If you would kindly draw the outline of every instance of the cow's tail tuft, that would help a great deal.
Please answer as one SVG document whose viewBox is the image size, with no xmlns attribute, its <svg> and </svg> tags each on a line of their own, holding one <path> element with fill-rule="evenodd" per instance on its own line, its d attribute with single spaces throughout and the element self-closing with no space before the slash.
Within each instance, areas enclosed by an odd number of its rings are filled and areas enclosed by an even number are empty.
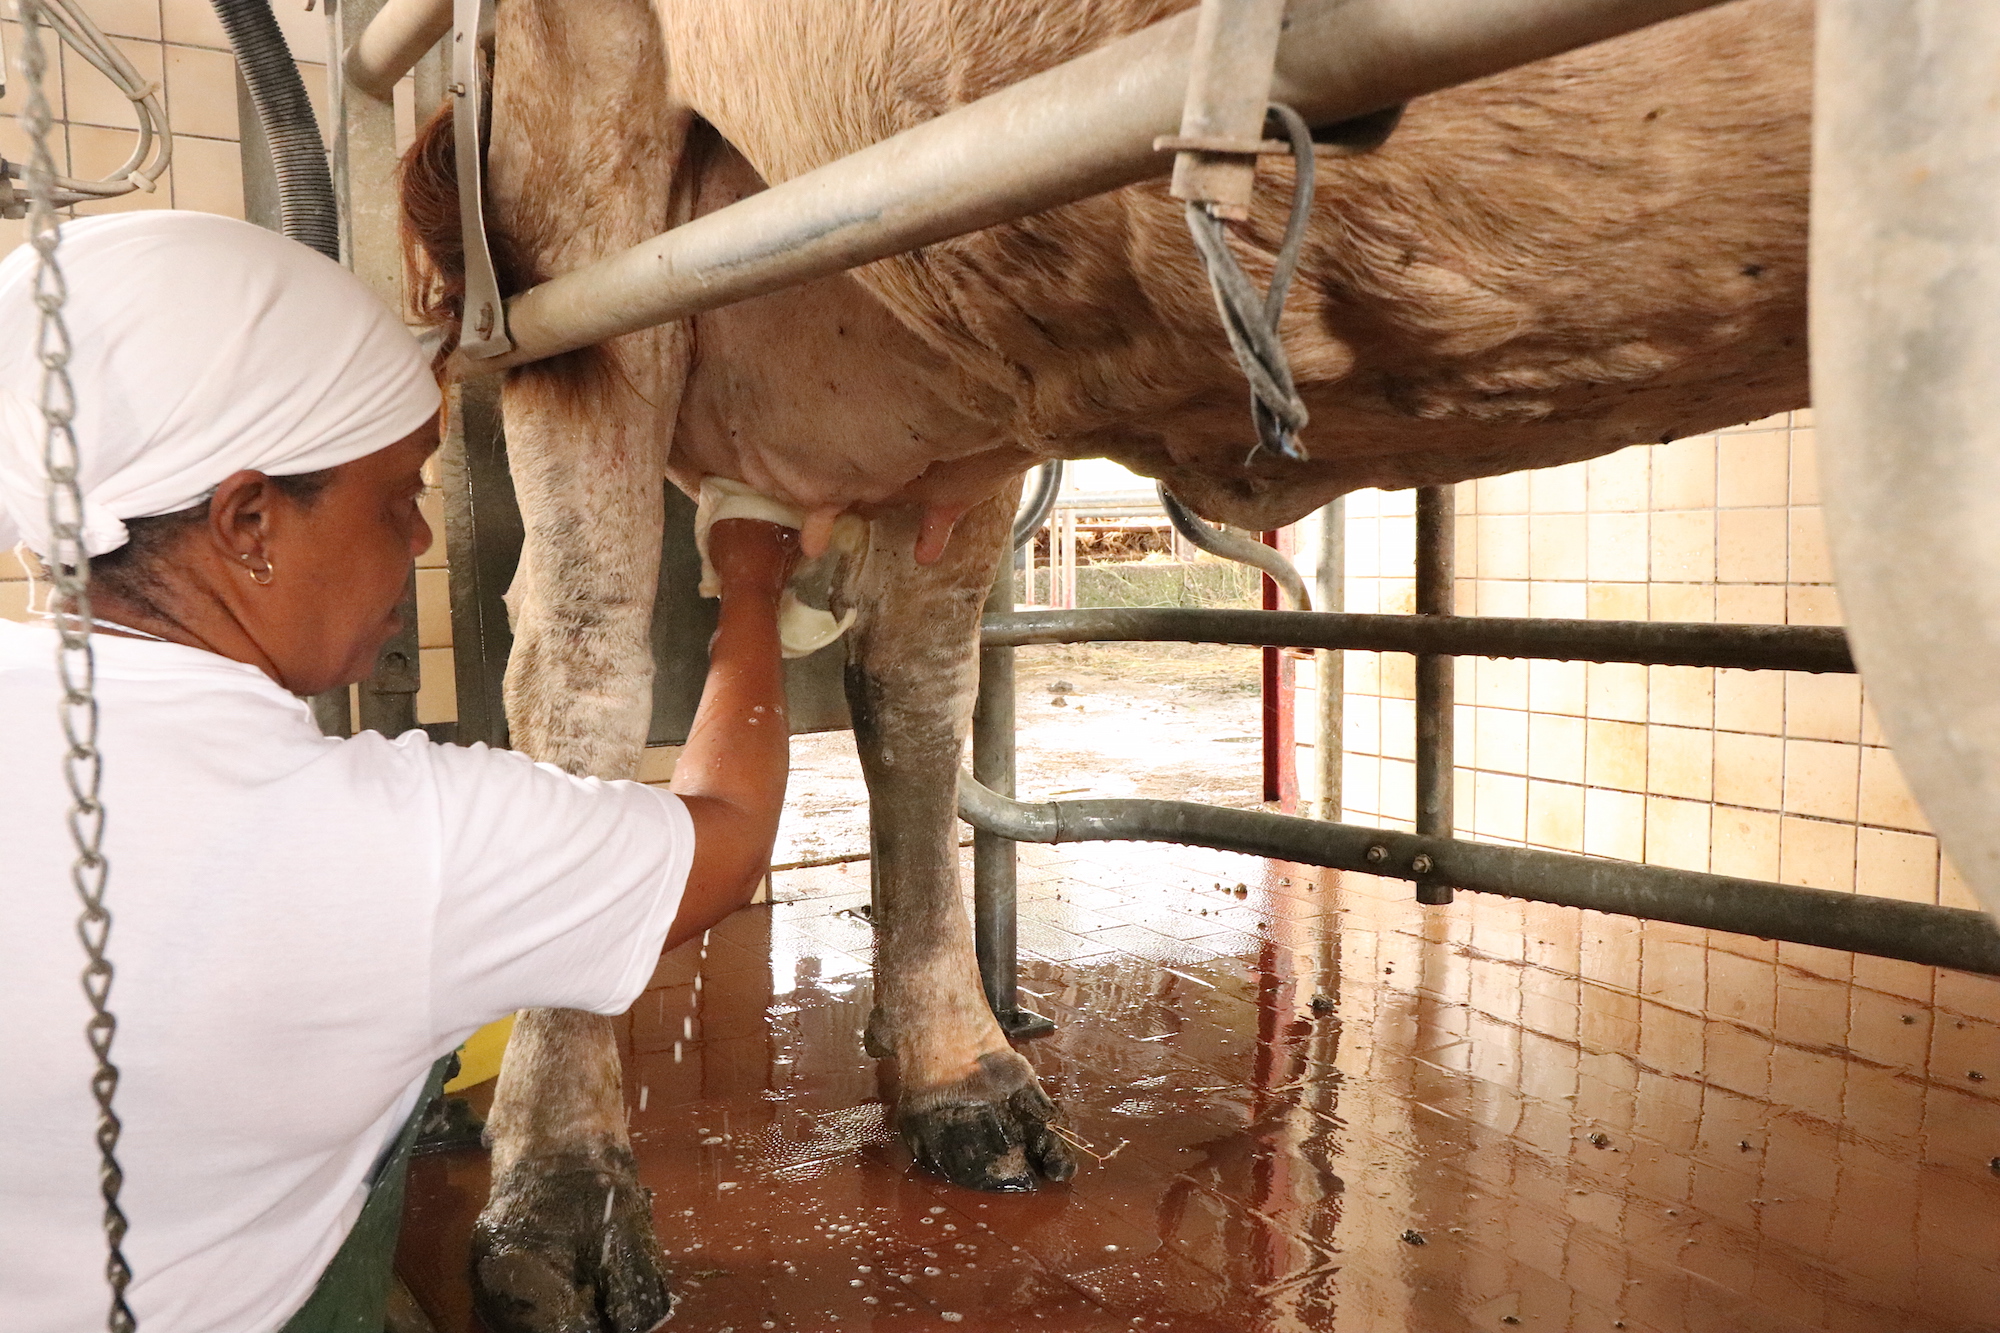
<svg viewBox="0 0 2000 1333">
<path fill-rule="evenodd" d="M 412 311 L 419 322 L 439 330 L 443 339 L 436 359 L 439 367 L 457 346 L 465 291 L 465 264 L 456 167 L 452 103 L 448 98 L 417 132 L 414 142 L 403 156 L 399 174 L 401 209 L 401 242 L 406 290 Z"/>
</svg>

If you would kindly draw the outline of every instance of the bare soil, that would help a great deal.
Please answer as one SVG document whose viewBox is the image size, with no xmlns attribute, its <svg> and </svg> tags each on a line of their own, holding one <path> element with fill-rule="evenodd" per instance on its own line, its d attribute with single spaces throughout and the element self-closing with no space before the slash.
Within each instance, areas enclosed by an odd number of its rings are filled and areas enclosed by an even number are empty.
<svg viewBox="0 0 2000 1333">
<path fill-rule="evenodd" d="M 1208 645 L 1105 644 L 1024 648 L 1017 653 L 1017 792 L 1025 799 L 1149 797 L 1253 808 L 1261 799 L 1259 650 Z M 794 737 L 790 792 L 773 862 L 780 867 L 862 858 L 867 854 L 867 799 L 851 732 Z"/>
</svg>

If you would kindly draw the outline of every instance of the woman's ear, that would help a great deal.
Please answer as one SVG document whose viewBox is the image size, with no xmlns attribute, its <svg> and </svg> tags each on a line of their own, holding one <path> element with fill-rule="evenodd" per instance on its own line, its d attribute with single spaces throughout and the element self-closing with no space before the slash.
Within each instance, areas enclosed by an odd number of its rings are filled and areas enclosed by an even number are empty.
<svg viewBox="0 0 2000 1333">
<path fill-rule="evenodd" d="M 269 536 L 273 507 L 282 494 L 266 474 L 253 470 L 243 470 L 233 474 L 219 484 L 210 500 L 207 527 L 211 543 L 227 562 L 234 565 L 247 556 L 258 559 Z"/>
</svg>

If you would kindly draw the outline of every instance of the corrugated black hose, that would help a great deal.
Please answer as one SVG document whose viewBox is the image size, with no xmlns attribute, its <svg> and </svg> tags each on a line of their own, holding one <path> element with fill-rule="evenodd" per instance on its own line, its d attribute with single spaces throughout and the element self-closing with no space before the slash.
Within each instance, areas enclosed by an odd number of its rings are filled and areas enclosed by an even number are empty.
<svg viewBox="0 0 2000 1333">
<path fill-rule="evenodd" d="M 340 257 L 338 217 L 329 166 L 313 107 L 268 0 L 213 0 L 214 8 L 227 33 L 239 68 L 250 92 L 273 161 L 279 189 L 282 233 L 337 261 Z"/>
</svg>

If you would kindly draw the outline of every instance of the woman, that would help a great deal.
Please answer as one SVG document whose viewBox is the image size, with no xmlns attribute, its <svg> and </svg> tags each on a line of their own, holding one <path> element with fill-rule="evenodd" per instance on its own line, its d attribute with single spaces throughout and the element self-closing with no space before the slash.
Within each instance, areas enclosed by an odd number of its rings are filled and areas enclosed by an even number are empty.
<svg viewBox="0 0 2000 1333">
<path fill-rule="evenodd" d="M 793 533 L 764 522 L 720 522 L 708 538 L 723 597 L 707 688 L 671 795 L 638 784 L 576 778 L 510 753 L 432 744 L 423 734 L 321 738 L 301 697 L 362 678 L 389 635 L 412 562 L 432 541 L 418 507 L 440 399 L 421 350 L 353 275 L 305 248 L 246 224 L 200 214 L 142 212 L 65 223 L 61 242 L 94 611 L 119 1082 L 132 1305 L 146 1333 L 281 1329 L 308 1303 L 361 1215 L 383 1159 L 417 1108 L 433 1064 L 479 1026 L 525 1006 L 622 1012 L 644 988 L 660 953 L 746 904 L 769 860 L 788 761 L 775 609 L 794 556 Z M 51 626 L 0 623 L 0 1235 L 0 1320 L 11 1333 L 67 1333 L 101 1327 L 106 1301 L 87 1048 Z M 24 246 L 0 265 L 0 544 L 48 552 L 32 253 Z"/>
</svg>

